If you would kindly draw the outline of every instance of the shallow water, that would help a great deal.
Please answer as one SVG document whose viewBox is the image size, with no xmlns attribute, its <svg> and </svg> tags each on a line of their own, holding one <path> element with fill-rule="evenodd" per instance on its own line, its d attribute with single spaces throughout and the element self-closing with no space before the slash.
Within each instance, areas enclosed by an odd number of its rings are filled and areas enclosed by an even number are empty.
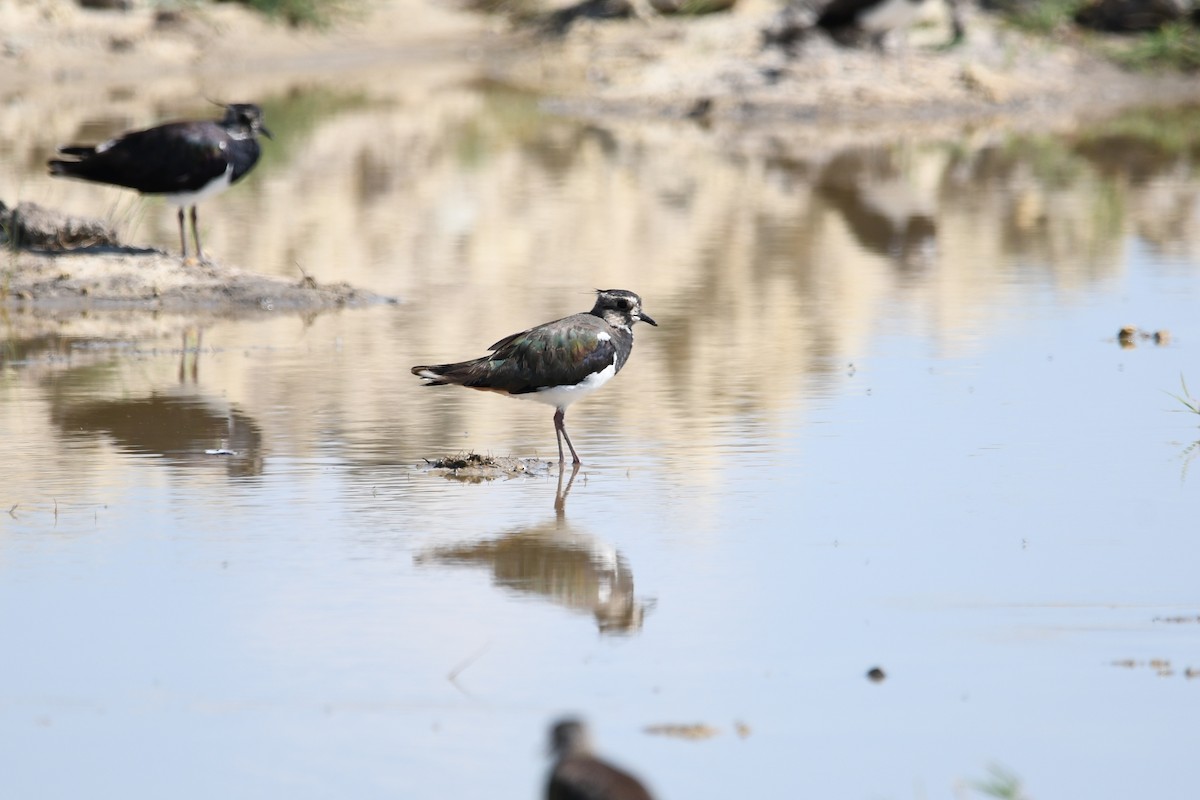
<svg viewBox="0 0 1200 800">
<path fill-rule="evenodd" d="M 0 730 L 4 797 L 533 797 L 542 779 L 544 726 L 565 710 L 586 714 L 605 753 L 643 775 L 662 797 L 979 797 L 1010 773 L 1031 797 L 1177 796 L 1198 777 L 1190 734 L 1200 698 L 1195 519 L 1200 419 L 1178 403 L 1181 376 L 1199 391 L 1200 175 L 1194 114 L 1127 119 L 1068 137 L 1018 138 L 996 131 L 953 142 L 911 142 L 812 158 L 725 155 L 706 131 L 672 123 L 604 127 L 543 115 L 532 98 L 470 83 L 418 103 L 310 87 L 264 102 L 278 139 L 250 181 L 200 209 L 209 252 L 272 272 L 339 279 L 398 297 L 398 304 L 329 314 L 216 321 L 169 315 L 95 314 L 59 323 L 10 314 L 0 363 L 0 446 L 7 455 L 0 509 Z M 464 451 L 553 458 L 551 410 L 480 393 L 420 387 L 409 365 L 473 356 L 508 332 L 589 307 L 592 286 L 634 288 L 661 327 L 639 326 L 632 361 L 603 392 L 569 410 L 568 426 L 586 464 L 568 485 L 552 470 L 478 484 L 429 474 L 423 459 Z M 3 195 L 99 213 L 119 192 L 41 177 L 42 140 L 12 162 L 25 170 Z M 175 247 L 174 215 L 165 206 L 125 199 L 131 239 Z M 699 743 L 646 735 L 645 725 L 699 722 L 721 731 Z M 1166 343 L 1116 341 L 1123 324 L 1171 332 Z"/>
</svg>

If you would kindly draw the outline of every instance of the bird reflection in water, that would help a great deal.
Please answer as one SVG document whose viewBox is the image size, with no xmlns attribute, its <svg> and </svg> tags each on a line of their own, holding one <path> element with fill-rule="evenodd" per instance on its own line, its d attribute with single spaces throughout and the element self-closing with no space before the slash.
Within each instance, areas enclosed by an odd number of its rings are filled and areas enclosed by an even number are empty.
<svg viewBox="0 0 1200 800">
<path fill-rule="evenodd" d="M 434 548 L 416 557 L 419 564 L 480 566 L 491 569 L 496 584 L 519 593 L 538 596 L 569 609 L 593 614 L 601 634 L 621 636 L 641 630 L 645 613 L 651 604 L 635 599 L 633 575 L 624 557 L 607 542 L 570 525 L 565 514 L 566 499 L 579 471 L 577 464 L 563 488 L 563 471 L 559 473 L 553 520 L 543 524 L 510 532 L 500 536 L 462 545 Z"/>
<path fill-rule="evenodd" d="M 109 374 L 84 367 L 58 375 L 48 381 L 52 420 L 67 436 L 100 435 L 113 441 L 119 449 L 126 452 L 167 457 L 175 467 L 206 466 L 213 462 L 212 451 L 230 456 L 222 459 L 230 477 L 256 476 L 262 473 L 262 431 L 254 419 L 225 402 L 209 396 L 198 389 L 201 331 L 189 328 L 183 332 L 178 374 L 179 386 L 151 392 L 147 396 L 112 399 L 76 399 L 81 396 L 100 394 L 102 388 L 96 384 L 97 376 Z"/>
</svg>

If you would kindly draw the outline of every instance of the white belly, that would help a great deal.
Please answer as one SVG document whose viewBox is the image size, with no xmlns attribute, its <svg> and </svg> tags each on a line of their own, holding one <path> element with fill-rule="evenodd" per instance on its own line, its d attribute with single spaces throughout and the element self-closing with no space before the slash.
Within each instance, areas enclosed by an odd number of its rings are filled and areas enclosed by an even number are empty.
<svg viewBox="0 0 1200 800">
<path fill-rule="evenodd" d="M 233 167 L 231 163 L 224 173 L 213 180 L 200 189 L 192 192 L 185 192 L 163 195 L 167 202 L 180 206 L 189 206 L 194 205 L 205 199 L 216 195 L 228 188 L 232 184 Z"/>
<path fill-rule="evenodd" d="M 582 382 L 573 386 L 564 386 L 550 387 L 534 392 L 512 395 L 518 398 L 531 400 L 553 406 L 557 408 L 563 408 L 597 390 L 610 380 L 616 373 L 616 365 L 610 365 L 604 369 L 590 375 Z"/>
</svg>

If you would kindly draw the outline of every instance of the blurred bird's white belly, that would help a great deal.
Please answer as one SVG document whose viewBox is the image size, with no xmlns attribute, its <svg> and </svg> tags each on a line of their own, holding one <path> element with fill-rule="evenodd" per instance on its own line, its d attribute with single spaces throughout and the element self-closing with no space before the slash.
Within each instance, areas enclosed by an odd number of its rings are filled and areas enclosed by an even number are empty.
<svg viewBox="0 0 1200 800">
<path fill-rule="evenodd" d="M 191 192 L 183 192 L 163 195 L 164 199 L 169 203 L 180 206 L 189 206 L 194 205 L 205 199 L 216 195 L 228 188 L 232 184 L 233 165 L 229 164 L 225 172 L 198 190 Z"/>
<path fill-rule="evenodd" d="M 590 375 L 578 384 L 543 388 L 535 392 L 513 395 L 515 397 L 532 400 L 557 407 L 565 407 L 579 400 L 600 388 L 616 374 L 616 366 L 611 364 L 604 369 Z"/>
</svg>

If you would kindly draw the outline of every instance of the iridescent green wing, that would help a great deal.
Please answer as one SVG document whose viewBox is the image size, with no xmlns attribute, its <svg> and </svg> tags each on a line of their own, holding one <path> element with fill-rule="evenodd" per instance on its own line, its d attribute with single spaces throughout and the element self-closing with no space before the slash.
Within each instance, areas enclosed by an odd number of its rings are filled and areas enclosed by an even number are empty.
<svg viewBox="0 0 1200 800">
<path fill-rule="evenodd" d="M 596 317 L 584 314 L 563 319 L 507 337 L 492 346 L 493 354 L 486 360 L 489 385 L 514 394 L 536 391 L 541 388 L 575 384 L 615 363 L 617 350 L 605 324 Z"/>
</svg>

